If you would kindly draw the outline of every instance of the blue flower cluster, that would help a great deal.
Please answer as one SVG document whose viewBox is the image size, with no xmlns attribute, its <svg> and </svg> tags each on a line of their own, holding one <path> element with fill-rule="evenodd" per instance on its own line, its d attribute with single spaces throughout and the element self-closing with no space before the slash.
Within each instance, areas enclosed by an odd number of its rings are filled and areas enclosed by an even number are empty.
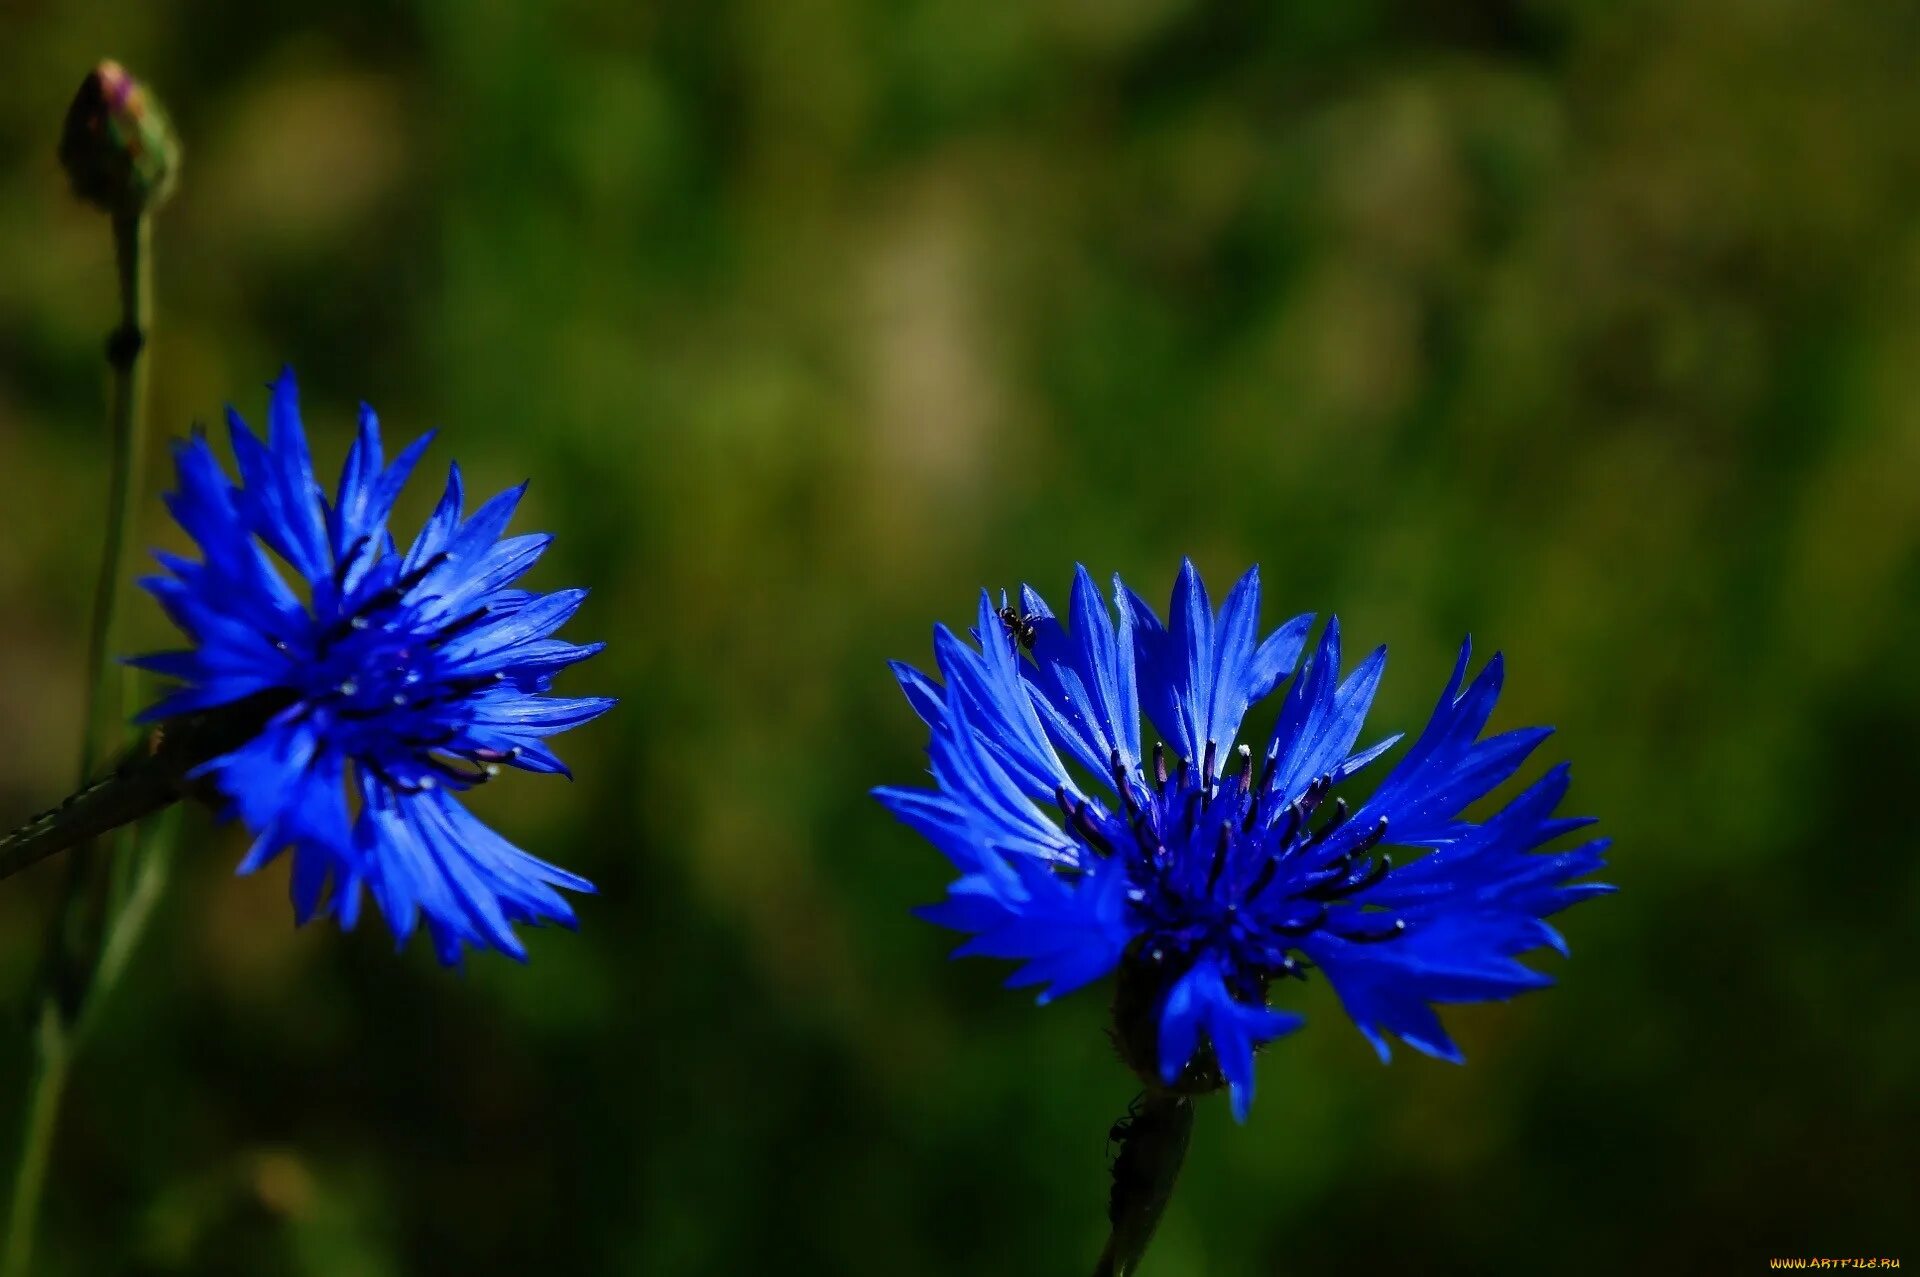
<svg viewBox="0 0 1920 1277">
<path fill-rule="evenodd" d="M 972 645 L 942 626 L 934 635 L 940 682 L 901 664 L 894 673 L 931 733 L 932 790 L 884 788 L 875 796 L 949 857 L 960 876 L 924 917 L 973 936 L 956 953 L 1022 961 L 1010 984 L 1045 986 L 1042 1003 L 1119 971 L 1115 1029 L 1123 1057 L 1158 1084 L 1196 1091 L 1229 1085 L 1235 1114 L 1244 1120 L 1252 1096 L 1255 1047 L 1299 1027 L 1301 1017 L 1266 1005 L 1271 982 L 1318 967 L 1384 1060 L 1390 1035 L 1440 1059 L 1460 1059 L 1431 1004 L 1498 1000 L 1552 982 L 1516 959 L 1541 945 L 1566 950 L 1545 916 L 1612 887 L 1575 880 L 1601 867 L 1605 839 L 1548 852 L 1540 849 L 1591 821 L 1554 814 L 1568 786 L 1568 767 L 1556 766 L 1482 821 L 1460 814 L 1511 777 L 1551 730 L 1534 727 L 1481 737 L 1502 685 L 1498 654 L 1469 683 L 1467 646 L 1425 729 L 1370 794 L 1352 804 L 1335 792 L 1398 742 L 1398 736 L 1361 747 L 1361 730 L 1385 666 L 1383 647 L 1342 678 L 1339 622 L 1330 619 L 1302 666 L 1313 618 L 1300 615 L 1262 637 L 1257 568 L 1243 575 L 1216 613 L 1191 563 L 1181 569 L 1166 622 L 1116 577 L 1113 613 L 1084 569 L 1075 578 L 1067 626 L 1029 589 L 1015 608 L 982 595 Z M 1265 745 L 1239 743 L 1244 717 L 1292 676 Z M 1168 742 L 1141 753 L 1142 710 Z M 1386 848 L 1424 851 L 1397 865 Z"/>
<path fill-rule="evenodd" d="M 438 506 L 403 552 L 388 529 L 389 514 L 430 437 L 385 462 L 376 415 L 363 406 L 357 437 L 331 500 L 316 481 L 290 371 L 272 386 L 265 441 L 230 411 L 230 440 L 241 481 L 233 483 L 200 434 L 175 448 L 177 483 L 166 504 L 203 557 L 158 556 L 167 573 L 141 582 L 192 641 L 191 648 L 136 658 L 132 663 L 184 683 L 142 716 L 154 721 L 226 707 L 259 715 L 262 727 L 244 744 L 199 769 L 255 835 L 240 872 L 252 872 L 292 848 L 292 895 L 297 921 L 330 912 L 351 928 L 367 889 L 402 945 L 423 920 L 440 960 L 456 964 L 469 946 L 526 956 L 514 924 L 574 921 L 562 890 L 590 892 L 590 882 L 521 851 L 475 818 L 458 798 L 505 767 L 566 774 L 545 740 L 604 713 L 612 700 L 546 696 L 555 673 L 601 650 L 551 637 L 582 605 L 584 589 L 538 594 L 510 587 L 544 553 L 549 536 L 502 536 L 525 487 L 500 494 L 465 516 L 460 470 L 453 466 Z"/>
</svg>

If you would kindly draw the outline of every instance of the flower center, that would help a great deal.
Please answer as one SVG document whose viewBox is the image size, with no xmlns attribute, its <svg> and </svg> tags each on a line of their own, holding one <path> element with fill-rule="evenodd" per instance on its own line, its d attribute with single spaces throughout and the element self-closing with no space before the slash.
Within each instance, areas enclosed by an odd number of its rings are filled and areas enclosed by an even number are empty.
<svg viewBox="0 0 1920 1277">
<path fill-rule="evenodd" d="M 377 626 L 364 615 L 357 615 L 348 622 L 344 633 L 323 646 L 309 678 L 309 699 L 328 703 L 340 717 L 354 719 L 389 713 L 418 700 L 431 668 L 438 663 L 430 642 L 398 628 L 390 621 Z"/>
<path fill-rule="evenodd" d="M 1334 798 L 1328 816 L 1315 827 L 1335 781 L 1331 774 L 1315 778 L 1291 799 L 1280 793 L 1271 754 L 1257 779 L 1251 751 L 1240 746 L 1235 770 L 1216 775 L 1216 746 L 1209 742 L 1197 768 L 1183 758 L 1170 770 L 1164 745 L 1154 747 L 1151 772 L 1128 769 L 1116 750 L 1111 760 L 1114 784 L 1125 810 L 1110 814 L 1060 798 L 1069 831 L 1094 857 L 1122 856 L 1130 879 L 1129 904 L 1144 925 L 1138 960 L 1182 971 L 1204 952 L 1217 956 L 1243 996 L 1263 998 L 1266 981 L 1279 975 L 1304 976 L 1304 962 L 1295 955 L 1301 937 L 1320 932 L 1353 942 L 1388 941 L 1405 931 L 1404 920 L 1355 900 L 1390 871 L 1389 857 L 1374 852 L 1388 829 L 1384 816 L 1362 832 L 1351 827 L 1346 801 Z"/>
<path fill-rule="evenodd" d="M 319 630 L 310 641 L 311 657 L 296 663 L 300 671 L 298 689 L 305 713 L 322 725 L 330 743 L 399 791 L 416 791 L 446 784 L 462 790 L 484 782 L 520 751 L 463 746 L 460 742 L 458 706 L 475 694 L 504 680 L 505 674 L 456 675 L 439 650 L 449 640 L 484 621 L 490 612 L 484 607 L 444 624 L 425 626 L 409 610 L 405 597 L 445 560 L 440 555 L 357 603 L 351 612 Z"/>
</svg>

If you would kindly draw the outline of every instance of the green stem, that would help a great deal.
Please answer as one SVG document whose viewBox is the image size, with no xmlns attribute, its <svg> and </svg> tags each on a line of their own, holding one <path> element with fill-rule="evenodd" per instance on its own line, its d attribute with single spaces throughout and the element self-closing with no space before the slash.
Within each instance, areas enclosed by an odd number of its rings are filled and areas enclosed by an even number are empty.
<svg viewBox="0 0 1920 1277">
<path fill-rule="evenodd" d="M 125 694 L 132 673 L 115 662 L 115 633 L 123 569 L 137 516 L 144 450 L 146 389 L 149 364 L 143 353 L 151 324 L 152 288 L 151 217 L 119 214 L 112 218 L 121 306 L 121 322 L 108 339 L 108 359 L 112 372 L 109 413 L 112 452 L 107 527 L 94 599 L 88 649 L 89 687 L 85 738 L 82 745 L 80 783 L 90 781 L 99 759 L 117 752 L 125 721 Z"/>
<path fill-rule="evenodd" d="M 0 838 L 0 880 L 64 850 L 80 848 L 112 830 L 124 829 L 135 821 L 176 801 L 179 796 L 179 777 L 165 763 L 133 755 L 107 775 Z"/>
<path fill-rule="evenodd" d="M 126 969 L 168 878 L 183 809 L 175 805 L 147 824 L 121 826 L 122 851 L 133 861 L 132 885 L 108 926 L 87 986 L 76 1007 L 57 984 L 40 995 L 40 1017 L 34 1043 L 35 1058 L 4 1252 L 0 1257 L 0 1277 L 25 1277 L 30 1272 L 35 1230 L 62 1099 L 75 1046 Z"/>
<path fill-rule="evenodd" d="M 111 447 L 108 517 L 88 641 L 89 686 L 78 781 L 85 788 L 100 759 L 115 755 L 123 741 L 128 673 L 114 661 L 121 577 L 137 515 L 143 449 L 147 363 L 144 353 L 152 310 L 151 223 L 147 214 L 115 214 L 112 219 L 122 316 L 106 345 L 111 377 L 109 416 Z M 50 938 L 40 984 L 35 1060 L 10 1207 L 7 1244 L 0 1261 L 0 1277 L 25 1277 L 31 1269 L 35 1231 L 62 1099 L 70 1067 L 76 1023 L 100 963 L 104 909 L 109 895 L 99 847 L 88 845 L 74 849 L 64 896 Z"/>
<path fill-rule="evenodd" d="M 29 1272 L 40 1197 L 46 1176 L 60 1104 L 68 1073 L 70 1039 L 67 1027 L 53 999 L 45 999 L 35 1035 L 35 1069 L 29 1094 L 18 1174 L 12 1198 L 5 1253 L 0 1258 L 0 1272 L 7 1277 L 24 1277 Z"/>
<path fill-rule="evenodd" d="M 1193 1104 L 1187 1097 L 1157 1091 L 1144 1096 L 1123 1122 L 1122 1148 L 1113 1168 L 1114 1181 L 1110 1199 L 1111 1236 L 1094 1271 L 1094 1277 L 1132 1277 L 1169 1203 L 1189 1145 L 1194 1118 Z"/>
<path fill-rule="evenodd" d="M 123 827 L 126 858 L 131 860 L 131 886 L 116 907 L 103 944 L 91 988 L 82 1011 L 81 1026 L 89 1025 L 125 970 L 170 876 L 173 855 L 184 810 L 175 805 L 144 825 Z"/>
</svg>

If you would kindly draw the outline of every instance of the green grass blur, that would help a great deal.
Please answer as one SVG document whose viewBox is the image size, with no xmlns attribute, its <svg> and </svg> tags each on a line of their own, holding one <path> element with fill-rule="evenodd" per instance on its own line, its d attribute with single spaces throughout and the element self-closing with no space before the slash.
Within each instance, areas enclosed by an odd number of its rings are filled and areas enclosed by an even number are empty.
<svg viewBox="0 0 1920 1277">
<path fill-rule="evenodd" d="M 96 58 L 117 56 L 163 95 L 188 147 L 178 198 L 159 220 L 154 415 L 165 432 L 264 406 L 264 381 L 292 361 L 322 465 L 338 465 L 361 397 L 403 438 L 434 424 L 479 491 L 532 477 L 521 526 L 560 534 L 533 585 L 594 587 L 571 636 L 611 641 L 566 687 L 621 696 L 617 712 L 561 742 L 579 781 L 516 778 L 478 803 L 515 840 L 600 882 L 579 934 L 539 933 L 528 968 L 486 957 L 450 975 L 421 946 L 396 959 L 382 930 L 291 929 L 283 869 L 235 880 L 240 834 L 199 820 L 160 921 L 76 1074 L 53 1170 L 43 1248 L 46 1274 L 1062 1274 L 1087 1270 L 1104 1236 L 1105 1130 L 1136 1089 L 1110 1055 L 1098 991 L 1039 1012 L 906 911 L 942 890 L 944 862 L 864 796 L 921 774 L 923 734 L 883 662 L 927 659 L 932 622 L 966 623 L 977 588 L 1025 582 L 1061 600 L 1075 559 L 1163 598 L 1183 553 L 1220 585 L 1259 560 L 1270 618 L 1337 610 L 1355 649 L 1393 645 L 1376 723 L 1405 728 L 1429 708 L 1463 632 L 1511 661 L 1499 724 L 1557 723 L 1545 756 L 1575 760 L 1574 802 L 1614 835 L 1618 896 L 1564 916 L 1574 952 L 1553 992 L 1448 1015 L 1472 1062 L 1462 1070 L 1403 1052 L 1382 1069 L 1319 984 L 1295 994 L 1313 1023 L 1265 1056 L 1249 1125 L 1208 1104 L 1184 1182 L 1147 1266 L 1152 1274 L 1753 1272 L 1771 1255 L 1903 1255 L 1917 1264 L 1920 866 L 1909 800 L 1920 719 L 1920 18 L 1908 5 L 1790 0 L 1258 3 L 1253 0 L 775 0 L 663 5 L 11 1 L 0 8 L 0 714 L 8 732 L 0 824 L 59 798 L 77 746 L 85 616 L 103 492 L 101 343 L 114 305 L 106 225 L 67 196 L 52 153 L 69 94 Z M 24 992 L 61 876 L 53 864 L 0 884 L 0 1114 L 10 1149 L 25 1066 Z"/>
</svg>

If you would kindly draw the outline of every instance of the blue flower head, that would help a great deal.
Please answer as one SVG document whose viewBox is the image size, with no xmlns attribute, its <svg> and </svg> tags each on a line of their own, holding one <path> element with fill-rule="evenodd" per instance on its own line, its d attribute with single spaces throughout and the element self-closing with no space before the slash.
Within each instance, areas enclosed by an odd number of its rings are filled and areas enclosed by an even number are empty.
<svg viewBox="0 0 1920 1277">
<path fill-rule="evenodd" d="M 1244 1119 L 1253 1093 L 1254 1048 L 1299 1026 L 1302 1017 L 1267 1006 L 1271 982 L 1319 968 L 1384 1061 L 1390 1034 L 1431 1056 L 1461 1060 L 1431 1005 L 1499 999 L 1552 982 L 1516 959 L 1538 946 L 1566 949 L 1544 917 L 1610 886 L 1572 881 L 1601 867 L 1605 839 L 1551 852 L 1540 849 L 1591 821 L 1554 815 L 1569 782 L 1565 764 L 1552 769 L 1483 821 L 1460 813 L 1511 777 L 1551 729 L 1529 728 L 1481 737 L 1503 681 L 1498 654 L 1467 684 L 1467 646 L 1425 730 L 1364 800 L 1335 794 L 1400 740 L 1358 743 L 1384 667 L 1384 647 L 1342 679 L 1339 622 L 1328 621 L 1312 654 L 1300 665 L 1313 617 L 1299 616 L 1262 638 L 1257 568 L 1238 581 L 1217 614 L 1190 562 L 1179 573 L 1167 623 L 1116 577 L 1113 615 L 1084 568 L 1076 576 L 1067 626 L 1029 589 L 1016 607 L 982 596 L 972 645 L 942 626 L 934 634 L 941 683 L 901 664 L 893 668 L 912 705 L 931 728 L 932 791 L 883 788 L 875 796 L 950 858 L 960 874 L 943 902 L 920 911 L 925 918 L 973 936 L 956 953 L 1022 961 L 1009 984 L 1045 986 L 1042 1003 L 1116 972 L 1115 1037 L 1123 1058 L 1151 1083 L 1193 1093 L 1229 1086 L 1236 1116 Z M 1244 715 L 1290 678 L 1268 742 L 1239 742 Z M 1143 709 L 1166 742 L 1140 753 Z"/>
<path fill-rule="evenodd" d="M 204 763 L 198 771 L 255 835 L 239 872 L 250 873 L 292 848 L 291 893 L 298 923 L 331 911 L 346 928 L 356 923 L 366 887 L 402 945 L 423 919 L 440 960 L 457 964 L 468 945 L 526 956 L 513 924 L 575 921 L 559 889 L 590 893 L 591 883 L 519 850 L 470 814 L 457 797 L 507 767 L 567 774 L 544 739 L 604 713 L 612 700 L 545 696 L 555 673 L 600 651 L 550 637 L 581 606 L 584 589 L 538 594 L 511 588 L 551 541 L 545 534 L 501 537 L 525 487 L 501 493 L 464 518 L 461 474 L 455 465 L 436 509 L 404 552 L 388 530 L 389 514 L 430 435 L 385 463 L 376 416 L 366 407 L 332 499 L 317 484 L 289 370 L 272 387 L 265 442 L 229 410 L 230 439 L 241 482 L 232 482 L 199 432 L 173 449 L 178 488 L 165 498 L 172 515 L 199 547 L 201 561 L 159 553 L 166 574 L 142 582 L 194 645 L 130 662 L 184 683 L 141 717 L 153 721 L 206 712 L 251 713 L 258 725 L 243 745 Z"/>
</svg>

